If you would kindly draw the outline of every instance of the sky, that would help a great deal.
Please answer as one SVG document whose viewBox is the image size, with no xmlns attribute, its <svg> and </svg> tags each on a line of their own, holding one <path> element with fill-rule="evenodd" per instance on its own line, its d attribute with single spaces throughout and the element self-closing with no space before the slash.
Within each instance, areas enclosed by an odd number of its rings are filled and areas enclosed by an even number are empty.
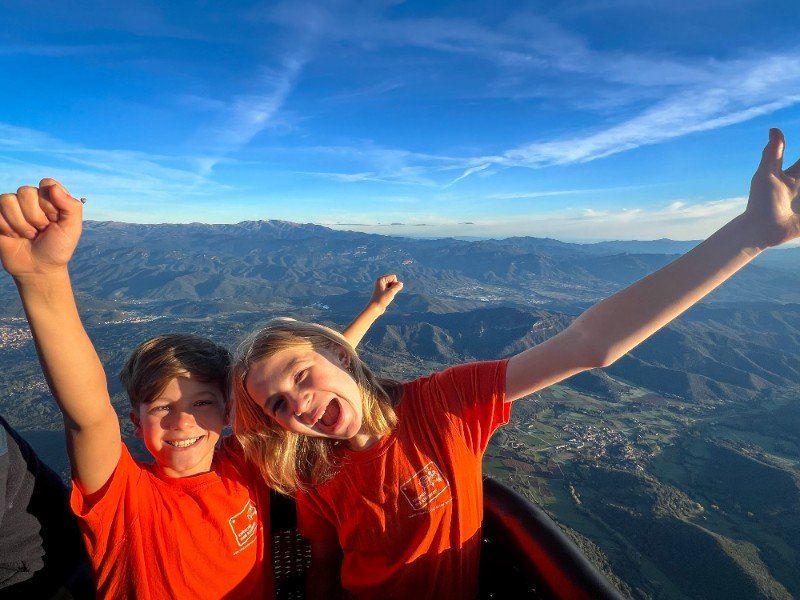
<svg viewBox="0 0 800 600">
<path fill-rule="evenodd" d="M 87 197 L 86 219 L 148 223 L 175 222 L 233 223 L 248 220 L 279 219 L 375 233 L 410 236 L 504 237 L 522 235 L 580 241 L 619 239 L 701 239 L 743 210 L 749 182 L 771 126 L 782 127 L 787 137 L 787 165 L 800 157 L 800 40 L 796 31 L 797 0 L 635 0 L 415 1 L 163 2 L 0 0 L 0 82 L 0 191 L 9 192 L 47 176 L 59 178 L 75 196 Z"/>
</svg>

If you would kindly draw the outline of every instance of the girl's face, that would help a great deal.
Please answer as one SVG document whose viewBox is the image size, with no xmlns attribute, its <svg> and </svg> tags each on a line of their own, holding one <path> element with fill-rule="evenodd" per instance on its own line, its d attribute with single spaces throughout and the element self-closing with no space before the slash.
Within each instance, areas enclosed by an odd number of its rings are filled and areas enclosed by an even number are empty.
<svg viewBox="0 0 800 600">
<path fill-rule="evenodd" d="M 345 370 L 349 365 L 349 357 L 343 349 L 315 351 L 309 348 L 289 348 L 254 363 L 250 369 L 245 382 L 246 390 L 267 416 L 273 419 L 283 428 L 300 434 L 347 441 L 352 449 L 367 448 L 374 441 L 371 436 L 361 433 L 363 410 L 360 390 L 352 376 Z"/>
</svg>

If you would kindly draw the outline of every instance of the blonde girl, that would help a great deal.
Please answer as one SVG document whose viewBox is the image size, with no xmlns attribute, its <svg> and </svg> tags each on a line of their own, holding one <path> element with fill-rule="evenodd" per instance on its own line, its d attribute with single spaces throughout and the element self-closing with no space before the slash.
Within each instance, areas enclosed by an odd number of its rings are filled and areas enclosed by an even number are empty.
<svg viewBox="0 0 800 600">
<path fill-rule="evenodd" d="M 493 431 L 508 420 L 511 402 L 582 371 L 611 364 L 705 296 L 765 249 L 800 236 L 800 162 L 783 171 L 784 137 L 778 129 L 773 129 L 752 183 L 746 210 L 694 249 L 662 269 L 588 309 L 565 330 L 545 342 L 504 360 L 462 365 L 403 384 L 376 378 L 342 337 L 325 327 L 285 320 L 273 321 L 246 341 L 239 352 L 234 369 L 234 429 L 250 459 L 256 461 L 269 484 L 286 493 L 296 493 L 299 528 L 312 544 L 312 571 L 309 580 L 309 597 L 332 598 L 339 586 L 355 598 L 438 598 L 468 599 L 476 596 L 482 513 L 481 458 Z"/>
</svg>

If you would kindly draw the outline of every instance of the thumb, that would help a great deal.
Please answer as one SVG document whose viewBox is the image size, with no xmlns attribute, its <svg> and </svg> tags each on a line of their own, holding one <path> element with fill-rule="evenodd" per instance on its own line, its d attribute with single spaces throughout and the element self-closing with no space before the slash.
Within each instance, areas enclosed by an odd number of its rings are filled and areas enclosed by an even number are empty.
<svg viewBox="0 0 800 600">
<path fill-rule="evenodd" d="M 780 129 L 772 128 L 769 132 L 769 140 L 763 151 L 759 169 L 775 174 L 782 173 L 782 166 L 785 143 L 784 136 Z"/>
<path fill-rule="evenodd" d="M 58 212 L 57 221 L 61 226 L 67 229 L 76 228 L 80 230 L 82 221 L 83 205 L 80 201 L 71 196 L 67 190 L 57 181 L 50 179 L 43 179 L 40 183 L 40 195 Z"/>
<path fill-rule="evenodd" d="M 61 184 L 54 180 L 50 179 L 43 179 L 40 183 L 40 194 L 57 212 L 57 217 L 55 221 L 64 233 L 76 244 L 81 235 L 82 225 L 83 204 L 78 200 L 71 196 L 68 192 Z"/>
<path fill-rule="evenodd" d="M 75 214 L 81 215 L 82 211 L 82 203 L 70 195 L 62 185 L 56 182 L 51 183 L 44 188 L 40 187 L 46 197 L 59 212 L 61 217 Z"/>
</svg>

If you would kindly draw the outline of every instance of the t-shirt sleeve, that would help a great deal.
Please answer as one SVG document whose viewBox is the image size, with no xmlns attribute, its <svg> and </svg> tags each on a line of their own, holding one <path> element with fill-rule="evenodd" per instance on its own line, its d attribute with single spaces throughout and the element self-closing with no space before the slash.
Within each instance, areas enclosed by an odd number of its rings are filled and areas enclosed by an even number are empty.
<svg viewBox="0 0 800 600">
<path fill-rule="evenodd" d="M 298 491 L 295 496 L 296 504 L 298 530 L 302 536 L 311 541 L 327 541 L 338 540 L 336 528 L 333 522 L 324 515 L 325 511 L 321 503 L 321 499 L 312 491 Z"/>
<path fill-rule="evenodd" d="M 144 472 L 132 457 L 126 445 L 123 442 L 119 461 L 112 475 L 103 487 L 91 494 L 86 494 L 77 481 L 73 480 L 70 505 L 77 518 L 89 555 L 95 556 L 107 553 L 110 549 L 124 541 L 127 534 L 124 515 L 128 516 L 136 513 L 135 504 L 136 493 L 132 493 Z"/>
<path fill-rule="evenodd" d="M 456 366 L 434 374 L 421 381 L 420 396 L 423 403 L 430 403 L 423 410 L 441 410 L 454 420 L 456 427 L 460 429 L 467 446 L 477 455 L 482 455 L 486 448 L 492 435 L 498 427 L 509 422 L 511 403 L 506 402 L 505 387 L 507 360 L 468 363 Z"/>
</svg>

